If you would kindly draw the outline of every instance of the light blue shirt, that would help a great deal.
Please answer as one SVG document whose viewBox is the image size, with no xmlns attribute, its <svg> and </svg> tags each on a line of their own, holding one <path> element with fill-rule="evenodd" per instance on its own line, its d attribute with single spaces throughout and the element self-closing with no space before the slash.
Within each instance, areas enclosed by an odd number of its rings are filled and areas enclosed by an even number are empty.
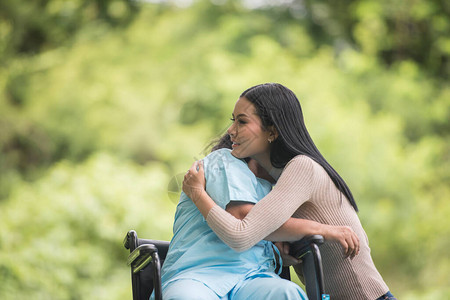
<svg viewBox="0 0 450 300">
<path fill-rule="evenodd" d="M 269 271 L 273 272 L 275 268 L 275 259 L 271 242 L 261 241 L 249 250 L 242 252 L 236 252 L 218 238 L 216 234 L 212 231 L 194 204 L 183 192 L 176 210 L 174 226 L 174 233 L 167 256 L 162 269 L 162 278 L 163 290 L 170 282 L 181 279 L 198 280 L 206 285 L 221 297 L 227 294 L 240 280 L 254 273 Z M 213 152 L 203 159 L 206 182 L 206 191 L 217 204 L 224 209 L 230 201 L 241 201 L 256 203 L 271 190 L 271 184 L 265 180 L 257 178 L 249 169 L 245 162 L 232 156 L 230 149 L 221 149 Z"/>
</svg>

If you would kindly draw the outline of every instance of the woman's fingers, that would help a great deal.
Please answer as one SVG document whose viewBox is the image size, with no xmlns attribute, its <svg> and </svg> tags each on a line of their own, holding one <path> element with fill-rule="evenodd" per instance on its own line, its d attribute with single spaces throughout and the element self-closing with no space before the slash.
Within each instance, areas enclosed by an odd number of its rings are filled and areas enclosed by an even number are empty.
<svg viewBox="0 0 450 300">
<path fill-rule="evenodd" d="M 347 241 L 345 239 L 341 239 L 343 240 L 340 240 L 341 245 L 343 248 L 343 253 L 345 258 L 347 257 L 347 253 L 349 248 Z"/>
<path fill-rule="evenodd" d="M 352 257 L 352 255 L 355 249 L 355 245 L 353 240 L 351 236 L 352 235 L 349 235 L 348 240 L 349 247 L 347 253 L 347 257 Z"/>
<path fill-rule="evenodd" d="M 341 244 L 343 248 L 345 258 L 349 257 L 352 258 L 359 253 L 359 240 L 356 234 L 350 227 L 346 226 L 342 226 L 341 229 Z"/>
<path fill-rule="evenodd" d="M 353 258 L 358 254 L 359 250 L 359 239 L 355 232 L 350 228 L 348 228 L 348 234 L 347 241 L 348 239 L 349 248 L 347 253 L 347 257 Z"/>
<path fill-rule="evenodd" d="M 187 174 L 189 175 L 193 175 L 197 173 L 197 171 L 198 161 L 195 161 L 191 166 L 189 169 Z"/>
<path fill-rule="evenodd" d="M 206 185 L 204 176 L 203 163 L 202 161 L 195 161 L 191 166 L 184 176 L 182 188 L 183 192 L 190 198 L 193 200 L 204 191 Z"/>
<path fill-rule="evenodd" d="M 360 246 L 359 239 L 357 235 L 350 226 L 337 226 L 325 225 L 327 230 L 325 230 L 325 238 L 334 241 L 339 242 L 343 249 L 343 254 L 345 258 L 349 257 L 352 258 L 358 254 L 360 250 Z"/>
<path fill-rule="evenodd" d="M 188 170 L 184 176 L 183 184 L 182 189 L 189 197 L 191 197 L 191 193 L 193 186 L 193 179 L 195 178 L 192 178 L 194 173 L 194 169 L 196 171 L 195 165 L 196 163 L 195 161 Z"/>
<path fill-rule="evenodd" d="M 360 247 L 359 239 L 357 235 L 354 231 L 350 229 L 351 230 L 350 235 L 350 243 L 348 243 L 352 246 L 350 246 L 351 250 L 348 254 L 351 259 L 352 257 L 352 259 L 359 253 Z"/>
<path fill-rule="evenodd" d="M 353 253 L 352 254 L 352 258 L 356 256 L 359 253 L 360 249 L 360 245 L 358 235 L 357 237 L 356 233 L 353 233 L 352 237 L 353 239 L 354 245 L 355 243 L 355 248 Z"/>
<path fill-rule="evenodd" d="M 195 161 L 191 166 L 186 174 L 187 175 L 196 175 L 198 174 L 203 175 L 204 173 L 203 165 L 203 161 L 199 160 L 201 161 Z"/>
<path fill-rule="evenodd" d="M 197 168 L 199 175 L 204 177 L 204 173 L 203 162 L 201 159 L 199 162 L 198 160 Z"/>
<path fill-rule="evenodd" d="M 183 183 L 191 181 L 193 181 L 197 178 L 193 177 L 195 178 L 192 177 L 195 176 L 199 173 L 200 165 L 199 161 L 195 161 L 188 170 L 184 176 L 184 180 Z M 203 166 L 201 166 L 202 174 L 203 176 Z"/>
</svg>

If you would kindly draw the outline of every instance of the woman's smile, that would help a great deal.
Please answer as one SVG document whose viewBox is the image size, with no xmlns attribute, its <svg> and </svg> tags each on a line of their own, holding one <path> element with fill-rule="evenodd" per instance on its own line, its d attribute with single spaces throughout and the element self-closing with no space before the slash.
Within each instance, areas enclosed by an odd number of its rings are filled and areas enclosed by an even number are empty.
<svg viewBox="0 0 450 300">
<path fill-rule="evenodd" d="M 232 142 L 232 148 L 236 148 L 236 147 L 240 146 L 240 143 L 239 143 L 235 141 L 231 140 Z"/>
</svg>

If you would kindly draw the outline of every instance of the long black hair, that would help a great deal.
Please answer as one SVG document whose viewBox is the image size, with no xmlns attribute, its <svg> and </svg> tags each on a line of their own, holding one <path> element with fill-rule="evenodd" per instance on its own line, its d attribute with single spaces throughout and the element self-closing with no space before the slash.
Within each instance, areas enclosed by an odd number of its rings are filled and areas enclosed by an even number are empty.
<svg viewBox="0 0 450 300">
<path fill-rule="evenodd" d="M 318 150 L 309 134 L 304 122 L 302 109 L 299 101 L 294 93 L 289 89 L 281 84 L 273 83 L 267 83 L 254 86 L 244 91 L 240 97 L 244 97 L 254 104 L 257 113 L 261 119 L 264 128 L 275 127 L 278 133 L 278 137 L 272 143 L 272 147 L 270 157 L 271 163 L 274 167 L 283 168 L 293 158 L 298 155 L 304 155 L 309 157 L 321 165 L 326 171 L 337 188 L 344 194 L 356 211 L 358 210 L 355 200 L 348 186 L 338 173 L 335 171 Z M 218 142 L 213 149 L 226 147 L 231 148 L 230 137 L 226 133 Z"/>
</svg>

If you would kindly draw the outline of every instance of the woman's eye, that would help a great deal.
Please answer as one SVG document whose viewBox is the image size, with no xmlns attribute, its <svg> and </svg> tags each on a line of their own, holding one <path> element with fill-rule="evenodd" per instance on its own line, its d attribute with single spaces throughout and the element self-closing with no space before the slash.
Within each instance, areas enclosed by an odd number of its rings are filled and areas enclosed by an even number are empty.
<svg viewBox="0 0 450 300">
<path fill-rule="evenodd" d="M 246 124 L 247 122 L 241 119 L 239 119 L 237 120 L 238 122 L 240 124 Z M 235 118 L 230 118 L 231 121 L 233 122 L 237 121 L 236 120 Z"/>
</svg>

